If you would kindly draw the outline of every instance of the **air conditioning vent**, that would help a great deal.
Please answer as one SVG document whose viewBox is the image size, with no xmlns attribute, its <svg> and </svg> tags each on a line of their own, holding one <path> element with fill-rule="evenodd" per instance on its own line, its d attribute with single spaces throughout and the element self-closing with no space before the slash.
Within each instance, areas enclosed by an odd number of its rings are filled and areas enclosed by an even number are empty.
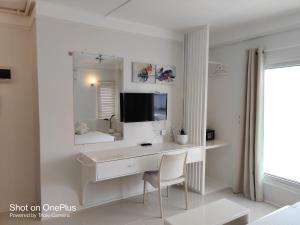
<svg viewBox="0 0 300 225">
<path fill-rule="evenodd" d="M 32 11 L 34 7 L 34 0 L 0 0 L 0 12 L 3 13 L 7 13 L 19 15 L 24 16 L 30 16 Z"/>
</svg>

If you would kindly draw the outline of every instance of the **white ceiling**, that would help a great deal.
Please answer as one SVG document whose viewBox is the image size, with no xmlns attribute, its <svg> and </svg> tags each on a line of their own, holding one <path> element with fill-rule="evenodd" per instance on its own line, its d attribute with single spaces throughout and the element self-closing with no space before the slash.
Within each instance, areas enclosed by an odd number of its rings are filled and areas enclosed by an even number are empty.
<svg viewBox="0 0 300 225">
<path fill-rule="evenodd" d="M 130 21 L 173 30 L 183 30 L 198 26 L 205 24 L 210 24 L 214 29 L 246 24 L 257 20 L 274 18 L 275 19 L 300 11 L 300 0 L 180 0 L 132 0 L 109 16 Z M 66 5 L 66 6 L 87 11 L 101 15 L 103 15 L 127 1 L 125 0 L 43 0 L 49 2 Z"/>
<path fill-rule="evenodd" d="M 80 9 L 92 12 L 97 14 L 104 15 L 111 10 L 115 8 L 125 2 L 125 0 L 43 0 L 49 2 L 66 5 L 66 6 L 71 7 L 76 9 Z"/>
</svg>

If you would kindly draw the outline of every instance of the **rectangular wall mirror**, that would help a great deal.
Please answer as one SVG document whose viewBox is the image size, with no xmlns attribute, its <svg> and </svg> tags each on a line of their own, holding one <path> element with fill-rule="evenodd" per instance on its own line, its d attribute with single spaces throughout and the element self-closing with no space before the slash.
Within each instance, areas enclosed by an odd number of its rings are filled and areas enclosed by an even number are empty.
<svg viewBox="0 0 300 225">
<path fill-rule="evenodd" d="M 83 144 L 105 142 L 112 142 L 124 139 L 123 138 L 123 123 L 120 122 L 120 94 L 123 89 L 123 58 L 98 54 L 75 52 L 73 54 L 74 76 L 73 82 L 74 94 L 74 128 L 75 144 Z"/>
</svg>

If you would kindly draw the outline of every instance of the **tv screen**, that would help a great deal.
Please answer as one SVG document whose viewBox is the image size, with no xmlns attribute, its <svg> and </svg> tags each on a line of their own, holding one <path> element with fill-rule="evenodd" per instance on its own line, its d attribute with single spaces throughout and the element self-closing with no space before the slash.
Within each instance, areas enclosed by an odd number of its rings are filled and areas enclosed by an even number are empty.
<svg viewBox="0 0 300 225">
<path fill-rule="evenodd" d="M 154 121 L 167 120 L 167 94 L 151 93 L 120 93 L 121 115 L 121 122 L 135 122 Z"/>
<path fill-rule="evenodd" d="M 0 79 L 11 79 L 11 70 L 9 69 L 4 68 L 0 68 Z"/>
</svg>

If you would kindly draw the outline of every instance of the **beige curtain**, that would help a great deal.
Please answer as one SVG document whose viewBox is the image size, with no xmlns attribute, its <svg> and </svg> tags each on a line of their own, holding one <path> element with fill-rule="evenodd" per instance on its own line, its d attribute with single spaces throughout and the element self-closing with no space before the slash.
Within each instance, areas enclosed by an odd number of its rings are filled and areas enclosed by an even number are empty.
<svg viewBox="0 0 300 225">
<path fill-rule="evenodd" d="M 246 86 L 246 95 L 245 116 L 244 139 L 243 170 L 241 182 L 242 186 L 242 191 L 245 196 L 255 201 L 263 201 L 263 179 L 264 175 L 263 166 L 263 139 L 264 131 L 263 127 L 264 117 L 263 111 L 264 103 L 264 96 L 263 98 L 264 88 L 263 51 L 260 49 L 250 49 L 248 52 L 247 73 Z"/>
</svg>

